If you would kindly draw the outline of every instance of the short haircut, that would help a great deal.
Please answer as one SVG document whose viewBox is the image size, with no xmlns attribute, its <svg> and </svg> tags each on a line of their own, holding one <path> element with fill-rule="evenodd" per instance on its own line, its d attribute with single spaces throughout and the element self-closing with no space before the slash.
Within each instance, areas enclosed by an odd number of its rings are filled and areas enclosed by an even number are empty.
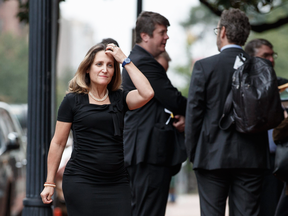
<svg viewBox="0 0 288 216">
<path fill-rule="evenodd" d="M 142 42 L 141 33 L 146 33 L 151 37 L 153 37 L 153 32 L 155 29 L 156 24 L 166 26 L 166 27 L 170 26 L 168 19 L 158 13 L 146 11 L 143 11 L 138 17 L 136 23 L 136 43 L 138 43 Z"/>
<path fill-rule="evenodd" d="M 90 49 L 85 56 L 83 60 L 80 64 L 77 71 L 74 76 L 69 83 L 69 88 L 68 92 L 83 93 L 88 93 L 91 85 L 89 74 L 86 72 L 90 70 L 90 68 L 94 61 L 96 54 L 100 51 L 105 51 L 107 45 L 103 43 L 99 43 L 91 48 Z M 107 87 L 109 91 L 115 91 L 119 89 L 121 85 L 122 80 L 121 79 L 120 67 L 118 62 L 114 59 L 114 74 L 111 81 L 110 82 Z"/>
<path fill-rule="evenodd" d="M 245 14 L 245 13 L 238 9 L 230 8 L 229 10 L 225 10 L 222 12 L 220 20 L 219 25 L 220 28 L 225 27 L 226 31 L 227 38 L 229 43 L 234 43 L 238 45 L 243 46 L 245 43 L 249 35 L 251 27 L 249 21 L 248 17 Z"/>
<path fill-rule="evenodd" d="M 105 38 L 100 42 L 107 45 L 108 44 L 112 43 L 118 46 L 119 48 L 119 45 L 117 41 L 115 39 L 111 38 Z"/>
<path fill-rule="evenodd" d="M 272 50 L 273 48 L 273 46 L 268 40 L 259 38 L 260 39 L 255 39 L 248 42 L 245 47 L 245 52 L 251 56 L 255 56 L 257 52 L 257 48 L 258 49 L 263 45 L 265 45 L 271 48 Z"/>
</svg>

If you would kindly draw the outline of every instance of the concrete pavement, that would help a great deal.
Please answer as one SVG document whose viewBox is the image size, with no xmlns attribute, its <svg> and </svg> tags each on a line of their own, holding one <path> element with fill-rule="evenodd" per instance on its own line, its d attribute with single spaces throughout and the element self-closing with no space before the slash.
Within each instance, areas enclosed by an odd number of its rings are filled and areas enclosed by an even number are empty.
<svg viewBox="0 0 288 216">
<path fill-rule="evenodd" d="M 198 194 L 185 194 L 183 195 L 178 195 L 176 198 L 176 202 L 174 203 L 170 203 L 170 201 L 167 205 L 166 211 L 166 215 L 164 216 L 200 216 L 200 210 L 199 199 Z M 227 210 L 226 208 L 226 216 L 228 216 Z"/>
<path fill-rule="evenodd" d="M 166 215 L 164 216 L 200 216 L 200 210 L 199 199 L 198 194 L 187 194 L 183 195 L 179 195 L 176 197 L 176 201 L 177 202 L 173 203 L 168 202 L 166 210 Z"/>
</svg>

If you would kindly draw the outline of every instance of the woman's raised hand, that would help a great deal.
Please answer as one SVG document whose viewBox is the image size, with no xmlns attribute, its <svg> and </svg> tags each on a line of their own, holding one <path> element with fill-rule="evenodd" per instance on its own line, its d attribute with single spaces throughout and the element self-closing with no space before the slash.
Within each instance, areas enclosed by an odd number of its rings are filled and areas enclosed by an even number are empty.
<svg viewBox="0 0 288 216">
<path fill-rule="evenodd" d="M 111 54 L 115 59 L 118 63 L 123 63 L 124 59 L 127 57 L 118 46 L 112 43 L 110 44 L 108 44 L 106 48 L 106 53 Z"/>
</svg>

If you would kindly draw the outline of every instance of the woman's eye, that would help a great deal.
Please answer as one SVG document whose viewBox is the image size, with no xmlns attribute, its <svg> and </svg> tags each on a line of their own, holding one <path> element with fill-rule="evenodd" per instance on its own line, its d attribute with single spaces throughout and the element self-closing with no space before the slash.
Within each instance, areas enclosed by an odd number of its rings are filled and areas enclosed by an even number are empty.
<svg viewBox="0 0 288 216">
<path fill-rule="evenodd" d="M 113 67 L 113 65 L 111 64 L 107 65 L 110 67 Z"/>
<path fill-rule="evenodd" d="M 102 64 L 98 62 L 99 63 L 96 63 L 97 66 L 101 66 Z"/>
</svg>

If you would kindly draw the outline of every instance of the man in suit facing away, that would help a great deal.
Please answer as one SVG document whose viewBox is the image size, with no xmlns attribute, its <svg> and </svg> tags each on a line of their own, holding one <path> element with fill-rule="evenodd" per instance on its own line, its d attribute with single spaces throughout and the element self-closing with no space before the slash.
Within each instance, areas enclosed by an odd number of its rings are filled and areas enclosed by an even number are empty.
<svg viewBox="0 0 288 216">
<path fill-rule="evenodd" d="M 167 28 L 170 25 L 168 20 L 163 16 L 157 13 L 144 11 L 138 16 L 136 24 L 136 43 L 129 56 L 131 60 L 147 78 L 154 90 L 154 98 L 141 108 L 131 111 L 127 111 L 124 121 L 124 160 L 130 177 L 130 181 L 132 200 L 132 216 L 164 216 L 166 207 L 171 176 L 175 174 L 179 171 L 181 164 L 187 157 L 184 142 L 184 136 L 186 100 L 177 89 L 173 86 L 168 78 L 165 69 L 154 59 L 164 51 L 168 39 Z M 122 72 L 124 90 L 131 90 L 135 89 L 133 84 L 125 69 Z M 174 114 L 175 118 L 171 119 L 170 111 Z"/>
<path fill-rule="evenodd" d="M 214 30 L 217 35 L 217 46 L 220 53 L 216 55 L 200 60 L 196 62 L 193 69 L 187 103 L 185 129 L 185 141 L 189 157 L 196 175 L 200 200 L 201 216 L 207 216 L 216 215 L 220 216 L 225 215 L 225 208 L 228 195 L 233 206 L 234 216 L 254 216 L 259 215 L 259 201 L 263 176 L 264 171 L 269 167 L 269 153 L 267 131 L 255 134 L 245 134 L 237 132 L 234 126 L 225 131 L 221 130 L 218 125 L 220 119 L 222 114 L 226 98 L 231 88 L 232 76 L 234 70 L 242 64 L 237 54 L 242 54 L 246 59 L 250 56 L 243 51 L 242 47 L 245 43 L 250 32 L 250 25 L 246 14 L 238 9 L 231 9 L 223 11 L 218 26 Z"/>
</svg>

